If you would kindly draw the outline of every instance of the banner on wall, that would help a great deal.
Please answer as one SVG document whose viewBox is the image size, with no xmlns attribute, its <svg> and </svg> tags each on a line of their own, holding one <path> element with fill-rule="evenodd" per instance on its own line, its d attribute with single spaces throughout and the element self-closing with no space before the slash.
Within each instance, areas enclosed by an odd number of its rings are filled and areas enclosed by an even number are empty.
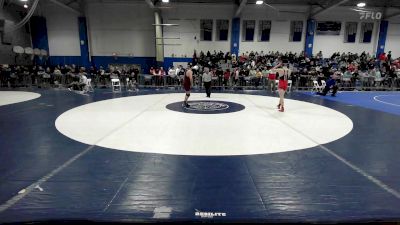
<svg viewBox="0 0 400 225">
<path fill-rule="evenodd" d="M 340 35 L 341 27 L 341 22 L 339 21 L 317 21 L 316 32 L 317 35 Z"/>
</svg>

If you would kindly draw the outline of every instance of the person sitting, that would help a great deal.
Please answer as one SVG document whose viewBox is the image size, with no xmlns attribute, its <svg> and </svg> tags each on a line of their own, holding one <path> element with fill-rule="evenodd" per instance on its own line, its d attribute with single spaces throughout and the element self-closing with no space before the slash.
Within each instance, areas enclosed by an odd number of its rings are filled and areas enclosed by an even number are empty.
<svg viewBox="0 0 400 225">
<path fill-rule="evenodd" d="M 82 94 L 86 92 L 86 88 L 87 80 L 86 74 L 83 67 L 82 69 L 81 67 L 79 74 L 75 76 L 74 75 L 73 81 L 68 87 L 69 90 L 73 91 L 81 91 L 82 93 Z"/>
<path fill-rule="evenodd" d="M 175 83 L 174 81 L 175 81 L 177 75 L 176 72 L 176 68 L 175 70 L 174 66 L 171 66 L 168 71 L 167 84 L 169 85 Z"/>
<path fill-rule="evenodd" d="M 262 77 L 262 73 L 259 68 L 258 70 L 257 68 L 256 72 L 255 81 L 255 86 L 257 89 L 260 84 L 260 82 Z"/>
<path fill-rule="evenodd" d="M 151 67 L 149 72 L 151 76 L 152 75 L 155 75 L 155 69 L 152 67 Z"/>
<path fill-rule="evenodd" d="M 343 75 L 343 78 L 346 78 L 351 79 L 352 78 L 352 74 L 350 70 L 348 68 Z"/>
<path fill-rule="evenodd" d="M 135 75 L 135 73 L 132 69 L 131 72 L 128 76 L 127 85 L 126 87 L 128 91 L 133 91 L 138 92 L 139 90 L 139 86 L 136 80 Z"/>
<path fill-rule="evenodd" d="M 316 93 L 319 95 L 326 96 L 326 95 L 332 88 L 332 92 L 331 96 L 334 97 L 335 97 L 338 89 L 338 87 L 336 83 L 336 81 L 338 78 L 339 77 L 335 74 L 333 74 L 330 79 L 326 82 L 326 85 L 321 94 L 321 92 Z"/>
<path fill-rule="evenodd" d="M 373 69 L 374 73 L 373 71 L 374 79 L 374 86 L 379 86 L 383 83 L 384 79 L 384 77 L 382 77 L 382 75 L 379 69 L 375 68 Z"/>
<path fill-rule="evenodd" d="M 173 65 L 171 68 L 170 66 L 170 69 L 168 71 L 168 76 L 170 76 L 172 78 L 176 77 L 176 71 Z"/>
<path fill-rule="evenodd" d="M 226 69 L 226 72 L 225 70 L 223 77 L 224 75 L 224 80 L 223 84 L 226 88 L 227 87 L 229 82 L 230 76 L 230 69 Z"/>
<path fill-rule="evenodd" d="M 55 82 L 53 82 L 57 85 L 60 85 L 62 80 L 62 75 L 61 71 L 58 66 L 56 68 L 55 66 L 54 73 L 53 71 Z"/>
<path fill-rule="evenodd" d="M 83 67 L 81 67 L 80 72 L 79 74 L 78 74 L 80 78 L 79 83 L 81 92 L 82 90 L 85 94 L 88 90 L 88 84 L 87 86 L 88 82 L 87 73 L 85 71 L 87 70 Z"/>
</svg>

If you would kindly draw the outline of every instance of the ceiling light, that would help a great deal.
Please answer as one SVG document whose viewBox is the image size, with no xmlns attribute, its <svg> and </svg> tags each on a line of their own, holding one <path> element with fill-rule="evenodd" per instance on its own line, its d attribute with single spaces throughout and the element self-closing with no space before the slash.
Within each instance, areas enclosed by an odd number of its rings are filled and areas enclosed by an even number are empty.
<svg viewBox="0 0 400 225">
<path fill-rule="evenodd" d="M 20 0 L 23 2 L 27 2 L 29 0 Z"/>
<path fill-rule="evenodd" d="M 263 4 L 263 0 L 257 0 L 256 3 L 258 5 L 259 5 Z"/>
<path fill-rule="evenodd" d="M 365 7 L 366 5 L 366 3 L 365 2 L 361 2 L 357 4 L 357 7 Z"/>
<path fill-rule="evenodd" d="M 168 3 L 170 1 L 168 0 L 162 0 L 163 3 Z"/>
<path fill-rule="evenodd" d="M 26 4 L 24 4 L 24 8 L 28 8 L 28 5 Z"/>
</svg>

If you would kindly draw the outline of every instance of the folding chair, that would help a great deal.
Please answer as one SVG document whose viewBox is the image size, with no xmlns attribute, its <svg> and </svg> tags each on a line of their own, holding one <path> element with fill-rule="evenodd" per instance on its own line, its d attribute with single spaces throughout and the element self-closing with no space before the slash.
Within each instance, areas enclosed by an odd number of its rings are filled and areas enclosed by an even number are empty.
<svg viewBox="0 0 400 225">
<path fill-rule="evenodd" d="M 321 86 L 319 85 L 317 80 L 313 80 L 313 83 L 312 92 L 322 92 Z"/>
<path fill-rule="evenodd" d="M 121 84 L 119 79 L 113 78 L 115 79 L 111 79 L 112 91 L 115 92 L 119 92 L 123 91 L 121 89 Z"/>
<path fill-rule="evenodd" d="M 320 88 L 321 92 L 326 86 L 326 81 L 325 80 L 321 80 L 321 84 Z"/>
<path fill-rule="evenodd" d="M 380 77 L 376 77 L 374 78 L 375 86 L 379 87 L 383 84 L 384 78 Z"/>
<path fill-rule="evenodd" d="M 344 87 L 350 87 L 351 85 L 351 78 L 345 77 L 342 78 L 343 86 Z"/>
<path fill-rule="evenodd" d="M 86 86 L 85 85 L 86 92 L 93 92 L 94 90 L 91 84 L 91 80 L 93 79 L 87 79 Z"/>
<path fill-rule="evenodd" d="M 286 92 L 291 92 L 292 86 L 292 80 L 288 80 L 288 91 Z"/>
</svg>

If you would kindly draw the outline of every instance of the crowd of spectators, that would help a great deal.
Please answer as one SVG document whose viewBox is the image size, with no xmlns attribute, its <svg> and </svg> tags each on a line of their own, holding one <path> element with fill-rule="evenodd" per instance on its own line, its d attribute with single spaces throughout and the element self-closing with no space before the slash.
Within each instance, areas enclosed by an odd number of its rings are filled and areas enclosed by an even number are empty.
<svg viewBox="0 0 400 225">
<path fill-rule="evenodd" d="M 281 62 L 290 72 L 290 79 L 298 89 L 311 88 L 314 80 L 318 81 L 327 80 L 333 75 L 337 76 L 341 87 L 355 87 L 359 85 L 368 88 L 400 88 L 400 59 L 392 58 L 391 52 L 383 53 L 377 57 L 364 52 L 360 54 L 346 53 L 335 53 L 325 58 L 322 51 L 308 58 L 303 52 L 299 54 L 290 52 L 283 53 L 279 52 L 246 52 L 238 56 L 230 53 L 216 52 L 197 53 L 195 50 L 190 67 L 192 68 L 195 81 L 195 85 L 203 86 L 203 79 L 205 71 L 212 79 L 212 86 L 227 87 L 238 87 L 251 86 L 257 88 L 269 87 L 273 91 L 276 77 L 271 69 Z M 162 67 L 153 66 L 141 75 L 138 67 L 117 67 L 111 66 L 107 68 L 99 67 L 84 68 L 73 65 L 67 65 L 51 67 L 6 65 L 0 65 L 0 87 L 11 86 L 11 87 L 36 85 L 40 87 L 61 85 L 75 89 L 82 89 L 82 84 L 88 79 L 92 82 L 94 87 L 107 87 L 111 78 L 119 78 L 122 84 L 126 85 L 129 80 L 137 81 L 141 84 L 158 86 L 175 85 L 180 86 L 187 66 L 171 66 L 166 70 Z M 143 75 L 143 81 L 139 78 Z"/>
<path fill-rule="evenodd" d="M 366 89 L 379 88 L 400 88 L 400 58 L 396 59 L 392 58 L 391 52 L 383 53 L 378 57 L 372 55 L 364 52 L 360 54 L 346 53 L 335 53 L 328 57 L 324 57 L 323 53 L 319 51 L 316 55 L 309 57 L 305 56 L 304 52 L 299 54 L 290 52 L 283 53 L 277 52 L 246 52 L 237 57 L 235 54 L 214 51 L 205 53 L 201 51 L 200 53 L 194 52 L 193 58 L 191 64 L 194 73 L 194 77 L 197 82 L 201 84 L 204 71 L 211 74 L 213 82 L 213 86 L 246 86 L 250 85 L 256 88 L 263 86 L 269 87 L 275 83 L 276 76 L 271 76 L 272 68 L 281 63 L 290 70 L 290 80 L 300 89 L 311 88 L 315 79 L 320 85 L 322 80 L 327 80 L 334 75 L 338 77 L 338 82 L 343 87 L 352 87 L 361 86 Z M 177 68 L 171 66 L 166 73 L 162 67 L 158 69 L 154 67 L 150 70 L 150 74 L 157 76 L 157 80 L 162 80 L 162 76 L 166 76 L 169 78 L 177 78 L 178 84 L 185 71 L 185 67 L 180 66 Z"/>
<path fill-rule="evenodd" d="M 136 80 L 139 74 L 139 69 L 135 67 L 127 68 L 120 68 L 111 66 L 105 69 L 101 66 L 98 68 L 92 66 L 88 69 L 74 65 L 67 65 L 50 67 L 34 66 L 3 65 L 2 65 L 0 65 L 0 87 L 26 87 L 34 85 L 40 88 L 45 87 L 63 86 L 75 90 L 82 90 L 88 79 L 92 82 L 94 87 L 108 87 L 111 78 L 118 78 L 126 85 L 127 79 Z"/>
</svg>

